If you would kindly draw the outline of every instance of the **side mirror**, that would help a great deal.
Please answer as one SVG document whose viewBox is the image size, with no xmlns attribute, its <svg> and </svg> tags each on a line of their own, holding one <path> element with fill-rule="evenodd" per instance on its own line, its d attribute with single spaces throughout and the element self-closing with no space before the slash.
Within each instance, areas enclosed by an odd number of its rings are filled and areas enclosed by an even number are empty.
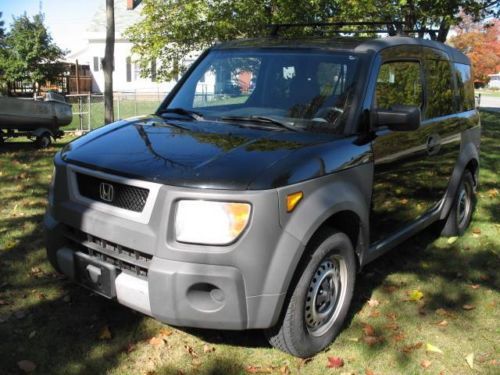
<svg viewBox="0 0 500 375">
<path fill-rule="evenodd" d="M 385 126 L 394 131 L 409 131 L 418 129 L 421 121 L 421 115 L 420 108 L 415 106 L 395 105 L 388 110 L 383 109 L 375 110 L 374 117 L 374 123 L 376 127 Z"/>
</svg>

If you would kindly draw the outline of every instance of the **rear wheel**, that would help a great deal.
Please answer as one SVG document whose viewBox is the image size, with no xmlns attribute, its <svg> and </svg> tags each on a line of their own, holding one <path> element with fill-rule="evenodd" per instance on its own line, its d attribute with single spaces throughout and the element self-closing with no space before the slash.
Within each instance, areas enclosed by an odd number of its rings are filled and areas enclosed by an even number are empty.
<svg viewBox="0 0 500 375">
<path fill-rule="evenodd" d="M 463 175 L 456 194 L 455 199 L 448 215 L 441 233 L 444 236 L 461 236 L 469 226 L 474 208 L 475 197 L 474 186 L 474 182 L 472 174 L 469 170 L 466 170 Z"/>
<path fill-rule="evenodd" d="M 266 335 L 269 341 L 274 347 L 298 357 L 309 357 L 321 351 L 333 341 L 340 331 L 348 311 L 354 288 L 356 266 L 353 248 L 349 238 L 343 233 L 330 230 L 320 231 L 310 246 L 311 251 L 309 256 L 287 305 L 286 310 L 276 326 L 266 331 Z"/>
<path fill-rule="evenodd" d="M 50 134 L 46 132 L 36 138 L 35 143 L 36 147 L 41 149 L 49 147 L 51 145 L 52 141 Z"/>
</svg>

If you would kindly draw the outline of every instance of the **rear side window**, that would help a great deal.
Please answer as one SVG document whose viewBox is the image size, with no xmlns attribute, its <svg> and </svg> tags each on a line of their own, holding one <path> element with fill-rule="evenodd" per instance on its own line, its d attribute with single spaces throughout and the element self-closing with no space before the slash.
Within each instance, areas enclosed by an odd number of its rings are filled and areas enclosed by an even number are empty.
<svg viewBox="0 0 500 375">
<path fill-rule="evenodd" d="M 453 87 L 451 66 L 449 62 L 444 60 L 426 60 L 426 68 L 427 98 L 428 98 L 426 114 L 426 118 L 431 118 L 448 115 L 454 113 L 454 91 Z"/>
<path fill-rule="evenodd" d="M 460 111 L 466 111 L 474 109 L 475 105 L 474 94 L 474 88 L 472 74 L 470 66 L 465 64 L 455 63 L 454 65 L 455 69 L 455 73 L 458 91 L 458 99 L 459 107 Z"/>
<path fill-rule="evenodd" d="M 395 105 L 408 105 L 422 107 L 422 85 L 420 64 L 417 62 L 400 61 L 402 62 L 391 62 L 385 63 L 381 66 L 377 80 L 375 100 L 375 106 L 380 109 L 389 109 Z"/>
</svg>

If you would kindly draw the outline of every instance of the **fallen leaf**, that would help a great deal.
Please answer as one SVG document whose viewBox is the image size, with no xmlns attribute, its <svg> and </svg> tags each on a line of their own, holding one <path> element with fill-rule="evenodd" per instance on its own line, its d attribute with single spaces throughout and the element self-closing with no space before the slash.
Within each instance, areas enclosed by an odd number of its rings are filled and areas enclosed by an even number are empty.
<svg viewBox="0 0 500 375">
<path fill-rule="evenodd" d="M 303 367 L 312 361 L 314 359 L 311 357 L 307 358 L 300 358 L 298 361 L 298 367 L 299 369 Z"/>
<path fill-rule="evenodd" d="M 408 291 L 408 295 L 409 301 L 413 301 L 415 302 L 421 300 L 424 296 L 424 294 L 419 290 L 413 290 L 409 292 Z"/>
<path fill-rule="evenodd" d="M 366 370 L 365 368 L 365 375 L 375 375 L 375 374 L 372 370 L 367 368 Z"/>
<path fill-rule="evenodd" d="M 274 370 L 268 367 L 255 366 L 249 365 L 244 369 L 249 373 L 272 373 L 273 371 Z"/>
<path fill-rule="evenodd" d="M 480 288 L 480 284 L 474 284 L 469 286 L 473 289 L 479 289 Z"/>
<path fill-rule="evenodd" d="M 442 316 L 446 316 L 450 317 L 453 315 L 450 312 L 442 308 L 440 308 L 436 310 L 436 314 Z"/>
<path fill-rule="evenodd" d="M 447 327 L 448 325 L 448 324 L 447 320 L 443 320 L 437 323 L 437 325 L 441 327 Z"/>
<path fill-rule="evenodd" d="M 472 233 L 480 235 L 478 234 L 481 234 L 481 229 L 477 227 L 476 227 L 472 229 Z"/>
<path fill-rule="evenodd" d="M 380 336 L 365 336 L 364 335 L 363 340 L 367 345 L 372 346 L 373 346 L 384 341 L 384 338 Z"/>
<path fill-rule="evenodd" d="M 391 313 L 386 314 L 386 317 L 390 320 L 395 321 L 397 318 L 397 314 L 393 312 Z"/>
<path fill-rule="evenodd" d="M 344 366 L 344 362 L 342 358 L 338 357 L 327 357 L 328 363 L 326 367 L 329 368 L 340 368 Z"/>
<path fill-rule="evenodd" d="M 291 373 L 291 372 L 288 366 L 286 365 L 283 366 L 279 368 L 281 369 L 279 371 L 281 375 L 290 375 Z"/>
<path fill-rule="evenodd" d="M 159 337 L 153 337 L 149 340 L 149 344 L 156 347 L 163 346 L 165 343 L 163 339 Z"/>
<path fill-rule="evenodd" d="M 472 353 L 468 354 L 465 358 L 467 363 L 472 370 L 474 367 L 474 353 Z"/>
<path fill-rule="evenodd" d="M 369 324 L 365 324 L 364 323 L 363 330 L 364 335 L 369 336 L 375 336 L 375 331 L 373 327 Z"/>
<path fill-rule="evenodd" d="M 184 345 L 184 349 L 188 352 L 187 353 L 193 357 L 198 357 L 198 355 L 194 349 L 190 346 L 188 345 Z"/>
<path fill-rule="evenodd" d="M 495 198 L 497 197 L 499 193 L 497 189 L 491 189 L 487 191 L 487 195 L 488 194 L 490 198 Z"/>
<path fill-rule="evenodd" d="M 369 301 L 367 302 L 370 307 L 375 307 L 379 306 L 380 302 L 378 300 L 374 299 L 369 299 L 371 300 L 367 300 Z"/>
<path fill-rule="evenodd" d="M 452 236 L 454 237 L 449 237 L 447 241 L 448 244 L 452 244 L 457 241 L 458 237 L 456 236 Z"/>
<path fill-rule="evenodd" d="M 375 309 L 373 310 L 369 313 L 369 317 L 374 318 L 376 318 L 380 316 L 380 311 L 379 311 Z"/>
<path fill-rule="evenodd" d="M 442 354 L 443 354 L 442 350 L 435 346 L 431 344 L 427 343 L 426 346 L 426 351 L 431 352 Z"/>
<path fill-rule="evenodd" d="M 350 341 L 355 342 L 359 342 L 359 338 L 353 337 L 347 339 Z"/>
<path fill-rule="evenodd" d="M 404 198 L 405 199 L 401 199 L 400 202 L 402 205 L 406 205 L 408 203 L 408 199 Z"/>
<path fill-rule="evenodd" d="M 162 336 L 167 337 L 172 335 L 173 333 L 174 332 L 170 329 L 166 328 L 162 328 L 159 332 L 159 335 Z"/>
<path fill-rule="evenodd" d="M 399 329 L 399 325 L 397 323 L 393 322 L 386 323 L 384 327 L 388 329 L 393 330 L 395 331 Z"/>
<path fill-rule="evenodd" d="M 203 348 L 203 352 L 206 353 L 214 352 L 216 350 L 215 347 L 211 346 L 207 344 L 205 344 Z"/>
<path fill-rule="evenodd" d="M 405 337 L 404 333 L 397 333 L 399 334 L 395 334 L 392 336 L 395 341 L 397 342 L 401 341 L 405 339 Z"/>
<path fill-rule="evenodd" d="M 415 350 L 419 349 L 422 347 L 423 343 L 422 342 L 418 342 L 414 344 L 410 344 L 403 347 L 402 350 L 404 353 L 409 354 Z"/>
<path fill-rule="evenodd" d="M 461 307 L 465 310 L 468 311 L 475 309 L 475 306 L 470 304 L 465 304 Z"/>
<path fill-rule="evenodd" d="M 383 285 L 383 290 L 388 293 L 391 294 L 395 292 L 398 288 L 398 287 L 394 285 L 386 284 L 387 285 Z"/>
<path fill-rule="evenodd" d="M 31 361 L 27 360 L 22 360 L 18 362 L 17 363 L 18 367 L 24 372 L 26 373 L 30 373 L 34 371 L 36 369 L 36 365 Z"/>
<path fill-rule="evenodd" d="M 421 367 L 425 369 L 429 368 L 431 366 L 432 362 L 428 360 L 423 360 L 420 364 Z"/>
<path fill-rule="evenodd" d="M 108 326 L 107 325 L 103 327 L 102 327 L 99 333 L 98 338 L 100 340 L 109 340 L 113 337 L 112 336 L 111 332 Z"/>
</svg>

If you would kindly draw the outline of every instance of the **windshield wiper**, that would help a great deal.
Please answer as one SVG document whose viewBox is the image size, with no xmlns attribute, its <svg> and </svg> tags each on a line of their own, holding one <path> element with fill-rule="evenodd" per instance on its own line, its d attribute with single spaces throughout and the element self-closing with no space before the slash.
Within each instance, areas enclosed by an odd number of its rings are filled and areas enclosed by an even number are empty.
<svg viewBox="0 0 500 375">
<path fill-rule="evenodd" d="M 272 117 L 264 116 L 225 116 L 221 117 L 222 120 L 237 121 L 260 122 L 261 123 L 268 123 L 282 127 L 289 130 L 299 132 L 297 131 L 301 131 L 296 127 L 286 122 L 277 119 Z"/>
<path fill-rule="evenodd" d="M 167 113 L 172 113 L 189 117 L 197 121 L 200 121 L 204 119 L 203 115 L 199 112 L 194 111 L 179 107 L 175 107 L 173 108 L 169 108 L 163 109 L 158 112 L 159 115 Z"/>
</svg>

